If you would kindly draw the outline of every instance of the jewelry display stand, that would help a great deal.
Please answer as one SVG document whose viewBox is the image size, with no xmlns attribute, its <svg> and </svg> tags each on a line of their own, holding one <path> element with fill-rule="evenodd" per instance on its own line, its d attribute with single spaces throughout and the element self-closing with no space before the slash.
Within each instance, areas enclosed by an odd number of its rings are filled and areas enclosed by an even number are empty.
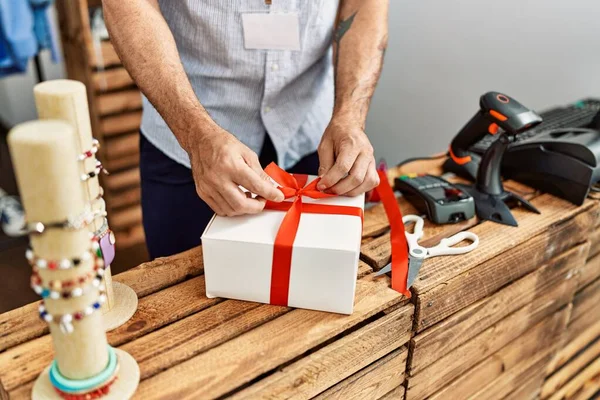
<svg viewBox="0 0 600 400">
<path fill-rule="evenodd" d="M 9 134 L 8 141 L 23 205 L 26 213 L 30 232 L 31 247 L 27 255 L 35 271 L 36 282 L 43 290 L 44 301 L 40 307 L 40 317 L 49 324 L 55 356 L 52 379 L 59 384 L 51 384 L 48 367 L 38 378 L 32 390 L 32 399 L 90 398 L 125 399 L 132 397 L 139 383 L 139 368 L 136 362 L 128 353 L 109 348 L 99 309 L 107 296 L 102 293 L 102 286 L 93 284 L 89 277 L 96 275 L 102 277 L 103 259 L 96 256 L 95 244 L 86 225 L 92 222 L 81 187 L 79 153 L 75 145 L 75 133 L 70 124 L 62 121 L 49 120 L 30 122 L 16 126 Z M 63 295 L 50 296 L 57 291 Z"/>
<path fill-rule="evenodd" d="M 34 89 L 35 101 L 40 120 L 58 119 L 69 123 L 75 131 L 75 145 L 81 178 L 81 189 L 86 203 L 91 204 L 93 210 L 97 215 L 93 223 L 89 225 L 89 230 L 98 236 L 108 235 L 100 242 L 104 255 L 106 246 L 111 246 L 108 257 L 114 257 L 114 234 L 109 230 L 105 214 L 106 210 L 105 202 L 102 198 L 102 189 L 99 183 L 98 175 L 103 169 L 95 156 L 99 143 L 93 140 L 85 85 L 80 82 L 72 80 L 53 80 L 37 84 Z M 105 327 L 107 331 L 111 330 L 122 325 L 130 319 L 136 311 L 138 302 L 137 295 L 130 287 L 112 280 L 109 259 L 107 263 L 104 278 L 107 301 L 103 307 Z"/>
</svg>

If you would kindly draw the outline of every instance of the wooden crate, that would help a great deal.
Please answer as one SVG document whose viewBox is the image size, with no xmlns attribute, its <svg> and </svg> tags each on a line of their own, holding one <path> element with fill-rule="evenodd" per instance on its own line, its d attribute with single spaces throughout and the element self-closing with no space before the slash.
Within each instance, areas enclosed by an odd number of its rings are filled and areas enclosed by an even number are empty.
<svg viewBox="0 0 600 400">
<path fill-rule="evenodd" d="M 351 317 L 233 300 L 205 298 L 200 247 L 172 257 L 157 259 L 113 278 L 134 288 L 140 298 L 139 307 L 131 321 L 107 335 L 110 343 L 131 353 L 140 364 L 142 381 L 135 398 L 146 399 L 160 398 L 381 399 L 537 398 L 542 394 L 549 398 L 587 399 L 598 385 L 597 341 L 600 331 L 594 311 L 600 285 L 600 256 L 589 257 L 598 248 L 597 235 L 590 234 L 600 221 L 598 204 L 591 200 L 580 207 L 509 181 L 510 188 L 527 196 L 543 213 L 539 215 L 514 209 L 520 228 L 507 227 L 474 219 L 457 225 L 436 226 L 426 223 L 424 245 L 435 244 L 439 239 L 466 228 L 480 235 L 480 248 L 466 255 L 426 259 L 409 301 L 389 288 L 388 277 L 374 278 L 373 271 L 386 264 L 390 257 L 388 225 L 381 204 L 366 211 L 355 310 Z M 37 303 L 0 315 L 0 380 L 4 391 L 16 399 L 27 398 L 37 374 L 52 360 L 51 344 L 46 325 L 37 319 Z M 415 210 L 401 198 L 398 202 L 406 215 Z M 128 188 L 133 180 L 127 176 L 118 184 Z M 134 212 L 124 220 L 136 218 Z M 128 196 L 136 198 L 133 188 Z"/>
<path fill-rule="evenodd" d="M 133 81 L 123 66 L 113 47 L 109 41 L 100 42 L 101 57 L 98 56 L 92 40 L 88 10 L 92 7 L 100 7 L 100 1 L 74 0 L 67 2 L 57 2 L 57 6 L 65 59 L 65 63 L 68 77 L 82 82 L 86 84 L 93 135 L 102 144 L 97 156 L 112 174 L 108 176 L 100 176 L 101 184 L 105 190 L 105 197 L 111 228 L 115 231 L 118 248 L 124 248 L 144 242 L 144 234 L 141 223 L 139 195 L 131 195 L 135 192 L 139 194 L 139 131 L 141 119 L 141 96 Z"/>
<path fill-rule="evenodd" d="M 599 220 L 597 203 L 589 199 L 581 208 L 513 182 L 505 182 L 508 188 L 530 199 L 543 212 L 539 216 L 520 209 L 512 210 L 520 226 L 516 229 L 474 219 L 452 226 L 435 226 L 427 223 L 423 244 L 436 244 L 441 238 L 467 228 L 481 237 L 478 250 L 464 256 L 434 258 L 426 261 L 412 290 L 415 307 L 414 330 L 410 345 L 405 386 L 407 400 L 431 398 L 535 398 L 540 393 L 547 367 L 562 344 L 562 333 L 576 311 L 574 296 L 584 282 L 593 279 L 595 271 L 586 260 L 592 251 L 597 252 L 599 234 L 590 235 Z M 365 234 L 371 238 L 363 243 L 361 258 L 376 270 L 389 263 L 390 251 L 388 227 L 384 212 L 380 208 L 378 217 L 365 222 Z M 432 162 L 418 170 L 405 167 L 405 171 L 391 171 L 390 177 L 407 172 L 439 171 L 439 164 Z M 412 206 L 400 198 L 399 203 L 404 213 L 414 212 Z"/>
<path fill-rule="evenodd" d="M 403 381 L 414 306 L 389 287 L 389 278 L 373 280 L 370 269 L 365 263 L 360 266 L 355 312 L 350 316 L 286 308 L 232 300 L 205 298 L 200 247 L 173 257 L 159 259 L 118 275 L 113 278 L 134 288 L 140 297 L 138 310 L 130 322 L 108 334 L 109 343 L 131 353 L 140 365 L 142 380 L 135 398 L 145 399 L 187 396 L 194 398 L 211 398 L 229 394 L 234 398 L 245 398 L 270 393 L 285 399 L 291 392 L 301 398 L 320 396 L 324 398 L 379 398 L 396 391 Z M 52 359 L 51 342 L 44 325 L 35 320 L 35 304 L 0 315 L 0 376 L 5 390 L 15 399 L 28 398 L 34 379 Z M 13 368 L 16 362 L 24 368 Z"/>
</svg>

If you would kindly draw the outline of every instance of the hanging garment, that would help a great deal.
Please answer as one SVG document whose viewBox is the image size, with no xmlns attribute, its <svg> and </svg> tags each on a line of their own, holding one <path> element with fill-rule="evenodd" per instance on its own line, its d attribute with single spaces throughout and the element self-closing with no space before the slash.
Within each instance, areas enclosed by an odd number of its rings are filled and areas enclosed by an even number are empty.
<svg viewBox="0 0 600 400">
<path fill-rule="evenodd" d="M 0 0 L 0 77 L 17 72 L 26 72 L 28 62 L 31 57 L 38 53 L 38 42 L 34 33 L 34 24 L 32 10 L 30 6 L 27 2 L 16 0 Z"/>
<path fill-rule="evenodd" d="M 60 59 L 55 31 L 50 13 L 50 6 L 53 2 L 53 0 L 29 0 L 33 12 L 34 28 L 34 33 L 38 42 L 39 49 L 47 49 L 51 51 L 52 60 L 56 63 L 60 61 Z"/>
</svg>

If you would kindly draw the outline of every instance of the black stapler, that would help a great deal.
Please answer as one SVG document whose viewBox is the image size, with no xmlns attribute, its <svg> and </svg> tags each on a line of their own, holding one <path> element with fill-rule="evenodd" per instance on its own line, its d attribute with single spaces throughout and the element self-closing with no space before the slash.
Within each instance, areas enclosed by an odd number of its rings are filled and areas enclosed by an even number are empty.
<svg viewBox="0 0 600 400">
<path fill-rule="evenodd" d="M 537 135 L 533 138 L 516 143 L 509 147 L 504 156 L 502 164 L 502 172 L 504 176 L 565 199 L 577 205 L 582 205 L 591 187 L 600 180 L 600 115 L 599 113 L 589 126 L 596 129 L 568 128 L 548 131 Z"/>
</svg>

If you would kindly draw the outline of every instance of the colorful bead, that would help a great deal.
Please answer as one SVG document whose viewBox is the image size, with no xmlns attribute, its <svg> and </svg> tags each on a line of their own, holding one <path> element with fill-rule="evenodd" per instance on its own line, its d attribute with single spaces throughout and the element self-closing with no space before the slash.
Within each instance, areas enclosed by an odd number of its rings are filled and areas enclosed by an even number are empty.
<svg viewBox="0 0 600 400">
<path fill-rule="evenodd" d="M 82 161 L 86 159 L 90 158 L 95 154 L 96 154 L 100 146 L 99 142 L 95 139 L 92 140 L 92 145 L 90 149 L 81 153 L 78 158 L 79 161 Z"/>
<path fill-rule="evenodd" d="M 43 298 L 57 299 L 61 297 L 65 299 L 73 297 L 80 297 L 90 289 L 100 287 L 103 277 L 104 271 L 96 267 L 95 269 L 78 278 L 62 282 L 58 280 L 50 281 L 49 288 L 43 287 L 41 285 L 41 281 L 36 270 L 31 280 L 31 286 L 34 291 Z M 67 289 L 79 284 L 83 284 L 89 281 L 89 285 L 83 288 L 81 287 L 76 287 L 70 290 Z"/>
<path fill-rule="evenodd" d="M 47 260 L 39 258 L 35 255 L 31 249 L 26 250 L 26 256 L 31 265 L 41 269 L 57 270 L 58 269 L 67 269 L 78 266 L 80 265 L 82 260 L 87 260 L 91 259 L 92 255 L 89 250 L 84 253 L 81 257 L 71 259 Z M 94 257 L 95 255 L 95 248 L 94 250 Z"/>
<path fill-rule="evenodd" d="M 95 310 L 99 309 L 106 300 L 106 295 L 104 292 L 100 292 L 97 300 L 92 305 L 87 307 L 83 311 L 78 311 L 72 314 L 54 315 L 54 316 L 48 313 L 43 300 L 39 307 L 39 314 L 41 319 L 49 323 L 57 321 L 61 330 L 65 334 L 69 334 L 74 331 L 73 320 L 80 321 L 85 316 L 91 315 Z"/>
</svg>

